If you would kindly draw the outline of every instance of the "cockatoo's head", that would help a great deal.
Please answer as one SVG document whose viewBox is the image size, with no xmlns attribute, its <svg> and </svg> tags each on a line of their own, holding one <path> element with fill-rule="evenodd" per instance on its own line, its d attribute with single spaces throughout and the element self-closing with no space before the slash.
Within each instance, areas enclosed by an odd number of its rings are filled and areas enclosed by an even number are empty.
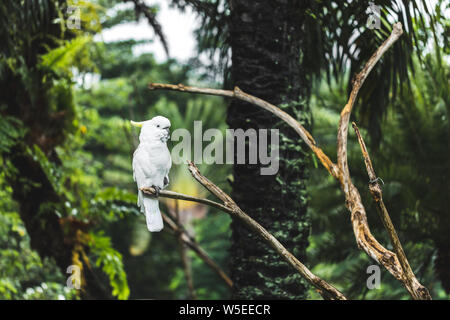
<svg viewBox="0 0 450 320">
<path fill-rule="evenodd" d="M 141 127 L 141 130 L 139 138 L 140 142 L 150 142 L 161 141 L 165 143 L 170 137 L 170 127 L 171 125 L 170 120 L 162 116 L 157 116 L 147 121 L 139 122 L 131 121 L 132 126 Z"/>
</svg>

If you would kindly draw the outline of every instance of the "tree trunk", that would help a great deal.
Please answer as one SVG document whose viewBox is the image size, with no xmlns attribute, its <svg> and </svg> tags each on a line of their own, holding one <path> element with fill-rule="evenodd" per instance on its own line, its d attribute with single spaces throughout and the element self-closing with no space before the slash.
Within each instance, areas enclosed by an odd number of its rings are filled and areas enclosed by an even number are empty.
<svg viewBox="0 0 450 320">
<path fill-rule="evenodd" d="M 309 112 L 306 102 L 308 95 L 308 86 L 303 73 L 300 58 L 302 43 L 302 27 L 301 14 L 304 10 L 300 1 L 276 0 L 269 1 L 259 0 L 255 1 L 231 0 L 230 5 L 231 12 L 230 29 L 231 34 L 232 64 L 231 73 L 232 83 L 248 93 L 257 96 L 278 106 L 307 125 Z M 306 211 L 307 201 L 305 188 L 306 172 L 306 147 L 300 141 L 295 132 L 269 113 L 243 102 L 234 100 L 228 108 L 227 122 L 230 128 L 255 129 L 265 129 L 278 128 L 280 132 L 280 161 L 279 172 L 275 175 L 260 175 L 261 164 L 249 165 L 246 153 L 246 164 L 234 164 L 233 170 L 234 176 L 232 197 L 241 208 L 266 228 L 301 261 L 305 263 L 305 251 L 308 245 L 309 225 Z M 233 221 L 232 226 L 231 268 L 234 285 L 233 298 L 242 299 L 305 299 L 307 295 L 307 286 L 300 276 L 270 248 L 263 243 L 237 221 Z"/>
<path fill-rule="evenodd" d="M 448 242 L 443 243 L 437 243 L 437 255 L 435 263 L 435 270 L 441 282 L 442 286 L 447 294 L 450 294 L 450 274 L 449 270 L 450 262 L 450 246 Z"/>
</svg>

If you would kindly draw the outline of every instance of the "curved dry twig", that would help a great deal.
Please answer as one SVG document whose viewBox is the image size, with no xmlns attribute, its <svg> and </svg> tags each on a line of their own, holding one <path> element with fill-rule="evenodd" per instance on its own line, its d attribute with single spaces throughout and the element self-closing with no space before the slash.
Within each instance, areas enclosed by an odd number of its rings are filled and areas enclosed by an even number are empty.
<svg viewBox="0 0 450 320">
<path fill-rule="evenodd" d="M 318 146 L 316 142 L 310 133 L 294 118 L 274 105 L 254 96 L 247 94 L 237 87 L 235 87 L 233 91 L 228 90 L 205 88 L 201 88 L 183 85 L 183 84 L 174 85 L 170 84 L 151 83 L 147 86 L 151 90 L 168 90 L 192 93 L 205 94 L 238 99 L 245 101 L 260 107 L 272 113 L 291 126 L 300 136 L 313 151 L 324 166 L 333 177 L 338 178 L 339 176 L 339 171 L 337 165 L 333 163 L 325 153 Z"/>
<path fill-rule="evenodd" d="M 247 226 L 247 227 L 258 235 L 277 252 L 293 267 L 310 283 L 314 286 L 324 299 L 329 300 L 346 300 L 346 297 L 337 289 L 322 279 L 315 275 L 293 255 L 271 234 L 262 226 L 243 211 L 240 208 L 230 197 L 217 186 L 201 174 L 198 168 L 193 163 L 188 161 L 189 170 L 194 178 L 203 186 L 222 201 L 227 209 L 227 213 L 236 218 Z"/>
<path fill-rule="evenodd" d="M 272 247 L 292 266 L 313 285 L 315 286 L 324 299 L 331 300 L 346 300 L 346 298 L 341 292 L 325 281 L 315 275 L 286 249 L 279 241 L 264 228 L 239 208 L 235 202 L 225 193 L 218 187 L 201 174 L 197 167 L 191 162 L 189 162 L 189 170 L 194 178 L 208 190 L 213 194 L 223 201 L 224 205 L 207 199 L 194 197 L 178 193 L 171 191 L 161 190 L 158 196 L 169 198 L 196 202 L 209 205 L 216 208 L 237 218 L 241 221 L 257 234 L 262 237 L 264 241 Z M 140 188 L 144 193 L 155 196 L 155 191 L 152 187 Z M 173 230 L 176 228 L 176 224 L 166 217 L 165 220 Z M 189 241 L 186 239 L 188 246 Z"/>
<path fill-rule="evenodd" d="M 352 182 L 348 166 L 347 147 L 349 121 L 351 113 L 360 89 L 370 72 L 386 51 L 399 39 L 403 32 L 401 23 L 395 23 L 391 34 L 376 51 L 371 57 L 361 71 L 356 75 L 351 93 L 347 103 L 341 112 L 338 130 L 337 141 L 337 163 L 340 170 L 339 180 L 343 191 L 345 195 L 345 202 L 346 206 L 351 213 L 351 219 L 358 246 L 363 249 L 366 253 L 380 263 L 403 284 L 413 299 L 425 300 L 432 299 L 427 289 L 418 283 L 411 269 L 405 269 L 406 264 L 400 262 L 398 255 L 383 247 L 375 238 L 370 231 L 364 206 L 361 199 L 359 192 Z M 406 260 L 403 250 L 400 251 L 404 254 L 401 258 Z M 391 222 L 390 227 L 394 228 Z"/>
<path fill-rule="evenodd" d="M 350 175 L 348 168 L 347 153 L 347 145 L 348 129 L 350 116 L 360 89 L 370 72 L 383 55 L 399 38 L 403 34 L 402 25 L 399 21 L 398 23 L 394 24 L 392 33 L 375 52 L 368 61 L 364 67 L 355 77 L 353 81 L 353 87 L 349 99 L 347 103 L 341 112 L 338 130 L 337 143 L 337 163 L 341 171 L 341 175 L 340 179 L 343 187 L 344 193 L 348 194 L 349 192 L 351 182 Z"/>
<path fill-rule="evenodd" d="M 417 299 L 432 299 L 427 289 L 419 283 L 412 270 L 406 256 L 394 226 L 382 198 L 382 189 L 378 182 L 379 178 L 376 175 L 370 157 L 363 139 L 355 122 L 351 122 L 356 133 L 361 149 L 368 174 L 369 178 L 369 190 L 376 204 L 377 209 L 384 226 L 387 231 L 400 264 L 406 275 L 405 279 L 409 284 L 407 288 L 411 295 L 415 295 Z M 409 288 L 413 288 L 414 290 L 409 291 Z"/>
<path fill-rule="evenodd" d="M 220 210 L 225 211 L 229 209 L 225 206 L 217 202 L 212 201 L 208 199 L 191 196 L 167 190 L 160 190 L 160 197 L 164 197 L 166 198 L 182 200 L 199 203 L 214 207 Z M 143 192 L 149 195 L 155 195 L 155 189 L 152 187 L 144 187 L 139 189 L 143 191 Z"/>
<path fill-rule="evenodd" d="M 177 223 L 170 217 L 163 213 L 162 216 L 164 221 L 174 233 L 179 235 L 179 239 L 192 250 L 214 271 L 222 278 L 229 287 L 233 287 L 233 282 L 221 267 L 217 265 L 201 246 L 196 241 L 184 228 L 183 226 Z M 162 197 L 197 202 L 221 209 L 225 206 L 206 199 L 189 196 L 171 191 L 161 190 L 159 194 Z M 154 188 L 150 187 L 145 187 L 140 189 L 145 195 L 155 196 L 156 192 Z"/>
</svg>

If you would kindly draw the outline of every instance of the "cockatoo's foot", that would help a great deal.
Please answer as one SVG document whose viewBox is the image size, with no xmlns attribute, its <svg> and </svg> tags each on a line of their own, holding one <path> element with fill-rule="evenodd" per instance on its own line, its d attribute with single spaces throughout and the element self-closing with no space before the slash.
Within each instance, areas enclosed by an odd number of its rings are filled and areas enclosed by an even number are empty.
<svg viewBox="0 0 450 320">
<path fill-rule="evenodd" d="M 158 197 L 159 197 L 161 188 L 157 186 L 152 185 L 151 187 L 155 189 L 155 196 Z"/>
</svg>

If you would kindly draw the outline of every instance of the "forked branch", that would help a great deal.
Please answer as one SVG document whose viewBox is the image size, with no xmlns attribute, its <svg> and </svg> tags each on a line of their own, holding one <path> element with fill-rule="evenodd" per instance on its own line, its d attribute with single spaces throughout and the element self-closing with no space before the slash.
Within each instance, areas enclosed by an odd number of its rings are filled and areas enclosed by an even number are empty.
<svg viewBox="0 0 450 320">
<path fill-rule="evenodd" d="M 269 111 L 292 127 L 311 149 L 331 175 L 338 180 L 344 193 L 346 206 L 350 212 L 353 229 L 358 246 L 377 262 L 381 264 L 404 285 L 414 299 L 431 299 L 427 290 L 422 286 L 413 285 L 416 281 L 412 272 L 404 270 L 396 254 L 383 247 L 374 237 L 370 231 L 364 206 L 359 192 L 352 182 L 350 176 L 347 159 L 347 140 L 349 119 L 359 91 L 370 72 L 383 55 L 399 38 L 403 32 L 401 23 L 396 23 L 390 36 L 377 50 L 368 61 L 362 71 L 356 75 L 348 102 L 342 110 L 339 124 L 337 150 L 338 157 L 337 164 L 333 163 L 330 159 L 317 144 L 309 132 L 295 119 L 277 107 L 259 98 L 250 95 L 235 87 L 233 91 L 216 89 L 191 87 L 180 84 L 176 85 L 153 83 L 149 84 L 149 89 L 154 90 L 158 89 L 214 95 L 237 99 L 248 102 Z M 229 200 L 223 198 L 226 207 Z"/>
<path fill-rule="evenodd" d="M 338 290 L 320 278 L 315 275 L 286 249 L 279 241 L 264 228 L 239 208 L 233 200 L 217 186 L 201 174 L 197 167 L 192 162 L 188 162 L 189 170 L 194 178 L 210 192 L 224 202 L 222 204 L 209 200 L 190 196 L 170 191 L 160 190 L 159 197 L 165 197 L 174 199 L 178 199 L 206 204 L 219 209 L 224 212 L 238 219 L 263 239 L 268 244 L 273 248 L 292 266 L 306 279 L 314 286 L 324 299 L 331 300 L 346 300 L 346 297 Z M 140 188 L 145 193 L 151 195 L 155 195 L 155 189 L 151 188 Z M 166 218 L 165 221 L 169 223 L 172 229 L 174 222 Z"/>
<path fill-rule="evenodd" d="M 324 299 L 331 300 L 346 300 L 346 297 L 338 290 L 334 287 L 315 275 L 293 255 L 271 234 L 262 226 L 243 211 L 240 208 L 230 197 L 217 186 L 201 174 L 197 167 L 192 162 L 188 162 L 189 170 L 194 178 L 204 187 L 218 198 L 223 201 L 224 205 L 228 208 L 227 212 L 233 217 L 236 218 L 259 236 L 279 254 L 306 279 L 310 283 L 315 287 Z"/>
<path fill-rule="evenodd" d="M 409 282 L 407 288 L 414 288 L 410 294 L 420 294 L 416 299 L 427 298 L 431 298 L 427 289 L 419 283 L 412 270 L 409 263 L 391 219 L 383 200 L 382 195 L 382 189 L 378 181 L 379 179 L 376 175 L 368 152 L 365 143 L 355 122 L 351 122 L 356 133 L 361 149 L 369 178 L 369 190 L 376 204 L 377 210 L 385 228 L 387 231 L 392 245 L 404 272 L 405 281 Z"/>
<path fill-rule="evenodd" d="M 233 98 L 248 102 L 264 109 L 272 113 L 279 118 L 284 121 L 293 128 L 313 151 L 324 166 L 333 177 L 338 178 L 339 174 L 337 165 L 333 163 L 317 145 L 310 133 L 294 118 L 274 105 L 267 102 L 261 99 L 248 94 L 244 92 L 237 87 L 235 87 L 233 91 L 217 89 L 192 87 L 193 86 L 186 86 L 182 84 L 174 85 L 170 84 L 152 83 L 147 86 L 151 90 L 168 90 L 211 95 Z"/>
</svg>

